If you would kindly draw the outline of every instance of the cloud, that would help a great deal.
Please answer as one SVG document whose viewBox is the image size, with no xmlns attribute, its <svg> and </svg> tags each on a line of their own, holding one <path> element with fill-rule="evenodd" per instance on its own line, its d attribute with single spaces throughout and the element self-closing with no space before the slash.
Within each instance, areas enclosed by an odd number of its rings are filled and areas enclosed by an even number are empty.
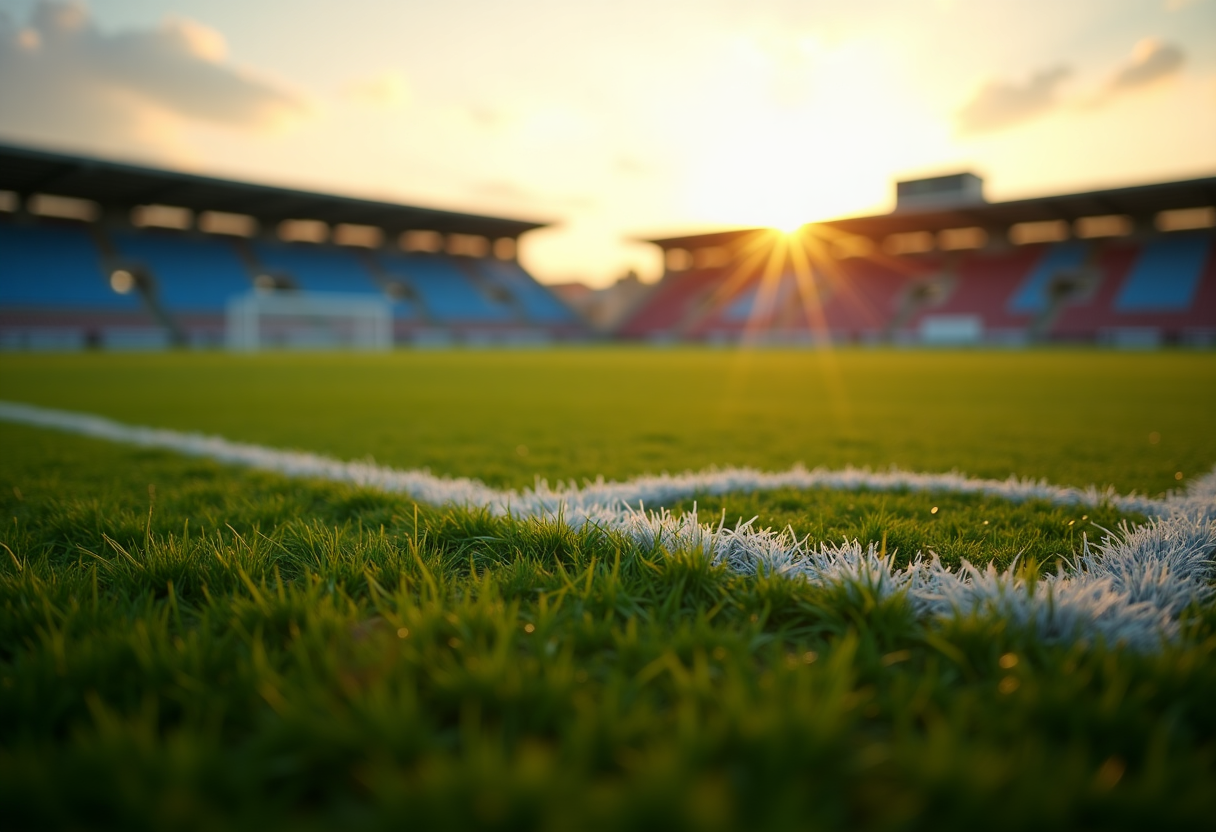
<svg viewBox="0 0 1216 832">
<path fill-rule="evenodd" d="M 390 109 L 402 106 L 410 100 L 410 88 L 408 82 L 403 74 L 393 69 L 376 75 L 355 79 L 345 84 L 341 91 L 345 98 L 369 106 Z"/>
<path fill-rule="evenodd" d="M 1123 66 L 1112 79 L 1109 88 L 1111 92 L 1116 93 L 1148 85 L 1178 73 L 1185 62 L 1185 55 L 1179 47 L 1150 38 L 1140 41 L 1134 48 L 1131 61 Z"/>
<path fill-rule="evenodd" d="M 245 130 L 262 130 L 289 123 L 307 114 L 309 106 L 303 96 L 229 60 L 223 34 L 191 19 L 168 17 L 156 28 L 102 32 L 82 3 L 41 0 L 32 9 L 26 25 L 19 28 L 7 20 L 0 20 L 0 99 L 6 103 L 0 111 L 0 130 L 44 141 L 78 143 L 81 136 L 103 146 L 124 140 L 164 141 L 194 122 Z"/>
<path fill-rule="evenodd" d="M 1060 85 L 1072 72 L 1063 65 L 1036 73 L 1025 85 L 996 81 L 987 83 L 956 115 L 960 133 L 971 134 L 996 131 L 1045 115 L 1058 106 L 1057 94 Z M 1155 84 L 1180 72 L 1186 60 L 1185 54 L 1178 46 L 1152 38 L 1147 38 L 1137 43 L 1129 60 L 1116 70 L 1104 87 L 1097 91 L 1092 91 L 1073 104 L 1082 108 L 1102 107 L 1117 96 Z"/>
<path fill-rule="evenodd" d="M 1058 66 L 1037 72 L 1023 85 L 1001 81 L 989 81 L 978 92 L 956 115 L 960 133 L 969 134 L 996 131 L 1030 120 L 1045 114 L 1056 106 L 1058 87 L 1072 72 L 1067 66 Z"/>
</svg>

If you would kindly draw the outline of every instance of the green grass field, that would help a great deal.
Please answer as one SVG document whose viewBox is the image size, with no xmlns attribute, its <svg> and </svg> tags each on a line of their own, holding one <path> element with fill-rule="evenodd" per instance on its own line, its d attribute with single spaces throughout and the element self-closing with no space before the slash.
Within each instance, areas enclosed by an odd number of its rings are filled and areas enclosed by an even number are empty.
<svg viewBox="0 0 1216 832">
<path fill-rule="evenodd" d="M 619 829 L 1194 828 L 1216 812 L 1216 609 L 1188 612 L 1183 640 L 1147 656 L 1096 643 L 1049 645 L 996 619 L 921 623 L 901 600 L 834 591 L 779 577 L 741 577 L 707 565 L 695 552 L 646 551 L 613 534 L 416 503 L 400 495 L 299 480 L 0 422 L 4 553 L 0 552 L 0 802 L 9 828 L 469 828 Z M 363 355 L 0 356 L 0 399 L 103 414 L 122 421 L 472 477 L 500 486 L 724 465 L 867 465 L 1001 477 L 1016 474 L 1159 494 L 1216 464 L 1216 357 L 1209 353 L 786 351 L 592 349 L 521 352 L 445 351 Z M 885 541 L 905 559 L 921 550 L 1007 568 L 1019 553 L 1046 567 L 1126 517 L 1111 507 L 1065 508 L 953 494 L 791 491 L 697 499 L 703 519 L 751 517 L 824 540 Z"/>
</svg>

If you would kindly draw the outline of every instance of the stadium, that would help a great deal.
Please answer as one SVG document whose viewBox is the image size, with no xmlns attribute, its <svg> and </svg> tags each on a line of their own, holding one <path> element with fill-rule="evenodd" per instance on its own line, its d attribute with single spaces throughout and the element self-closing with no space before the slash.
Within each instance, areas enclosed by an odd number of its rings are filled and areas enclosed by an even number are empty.
<svg viewBox="0 0 1216 832">
<path fill-rule="evenodd" d="M 590 324 L 527 273 L 515 259 L 519 237 L 543 224 L 503 218 L 475 216 L 220 180 L 11 147 L 0 149 L 1 258 L 6 272 L 0 311 L 0 345 L 7 349 L 38 349 L 295 346 L 384 348 L 393 344 L 540 343 L 589 339 Z M 824 221 L 788 233 L 754 228 L 647 241 L 662 249 L 666 273 L 602 333 L 623 340 L 707 342 L 965 344 L 1094 343 L 1121 346 L 1212 345 L 1216 339 L 1216 177 L 1000 203 L 984 202 L 982 180 L 970 173 L 898 182 L 896 210 L 891 214 Z"/>
<path fill-rule="evenodd" d="M 1199 829 L 1216 814 L 1216 188 L 1212 164 L 1210 2 L 1031 13 L 1023 4 L 776 4 L 354 4 L 116 3 L 111 7 L 24 0 L 0 11 L 0 712 L 0 804 L 5 830 L 844 830 Z M 143 5 L 174 8 L 158 23 Z"/>
</svg>

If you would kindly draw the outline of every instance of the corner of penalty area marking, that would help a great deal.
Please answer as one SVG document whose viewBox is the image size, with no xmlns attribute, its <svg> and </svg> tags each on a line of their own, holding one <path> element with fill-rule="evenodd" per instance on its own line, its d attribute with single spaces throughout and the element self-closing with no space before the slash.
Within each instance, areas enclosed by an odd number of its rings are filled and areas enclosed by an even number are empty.
<svg viewBox="0 0 1216 832">
<path fill-rule="evenodd" d="M 1178 634 L 1178 613 L 1195 600 L 1212 575 L 1216 532 L 1216 469 L 1162 500 L 1135 502 L 1154 508 L 1155 521 L 1109 534 L 1073 572 L 1038 582 L 1050 588 L 1045 596 L 1013 592 L 1021 583 L 1014 573 L 965 568 L 952 572 L 935 559 L 921 559 L 898 571 L 890 559 L 875 559 L 860 545 L 815 544 L 748 526 L 731 529 L 698 524 L 695 516 L 629 509 L 628 503 L 658 503 L 703 492 L 708 478 L 724 477 L 734 490 L 763 491 L 778 487 L 824 487 L 816 477 L 840 472 L 813 471 L 775 475 L 723 470 L 663 478 L 641 477 L 621 483 L 593 483 L 564 492 L 501 491 L 472 480 L 437 477 L 425 471 L 404 471 L 174 431 L 126 425 L 100 416 L 0 401 L 0 419 L 127 444 L 149 446 L 299 478 L 362 482 L 433 504 L 493 507 L 510 503 L 512 516 L 553 516 L 555 505 L 577 508 L 578 520 L 567 514 L 565 523 L 591 523 L 623 533 L 644 545 L 683 546 L 717 554 L 738 574 L 769 572 L 826 584 L 876 577 L 887 591 L 906 591 L 917 605 L 940 615 L 969 608 L 988 610 L 1022 620 L 1072 621 L 1072 635 L 1149 649 Z M 1076 505 L 1079 497 L 1105 500 L 1109 493 L 1025 482 L 980 480 L 957 475 L 909 474 L 901 483 L 915 491 L 966 492 L 995 487 L 988 493 L 1013 499 L 1033 496 L 1063 505 Z M 848 471 L 853 488 L 873 477 L 877 489 L 890 484 L 889 474 Z"/>
</svg>

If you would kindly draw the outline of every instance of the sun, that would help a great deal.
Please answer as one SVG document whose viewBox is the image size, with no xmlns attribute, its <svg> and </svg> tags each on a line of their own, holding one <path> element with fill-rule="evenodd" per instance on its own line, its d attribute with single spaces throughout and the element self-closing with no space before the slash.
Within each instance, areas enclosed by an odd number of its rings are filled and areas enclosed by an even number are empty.
<svg viewBox="0 0 1216 832">
<path fill-rule="evenodd" d="M 848 204 L 851 185 L 817 158 L 804 158 L 799 147 L 779 145 L 760 152 L 750 149 L 716 159 L 712 170 L 696 183 L 690 194 L 690 199 L 704 215 L 716 222 L 733 225 L 771 228 L 789 234 L 810 222 L 840 213 L 841 206 Z"/>
</svg>

